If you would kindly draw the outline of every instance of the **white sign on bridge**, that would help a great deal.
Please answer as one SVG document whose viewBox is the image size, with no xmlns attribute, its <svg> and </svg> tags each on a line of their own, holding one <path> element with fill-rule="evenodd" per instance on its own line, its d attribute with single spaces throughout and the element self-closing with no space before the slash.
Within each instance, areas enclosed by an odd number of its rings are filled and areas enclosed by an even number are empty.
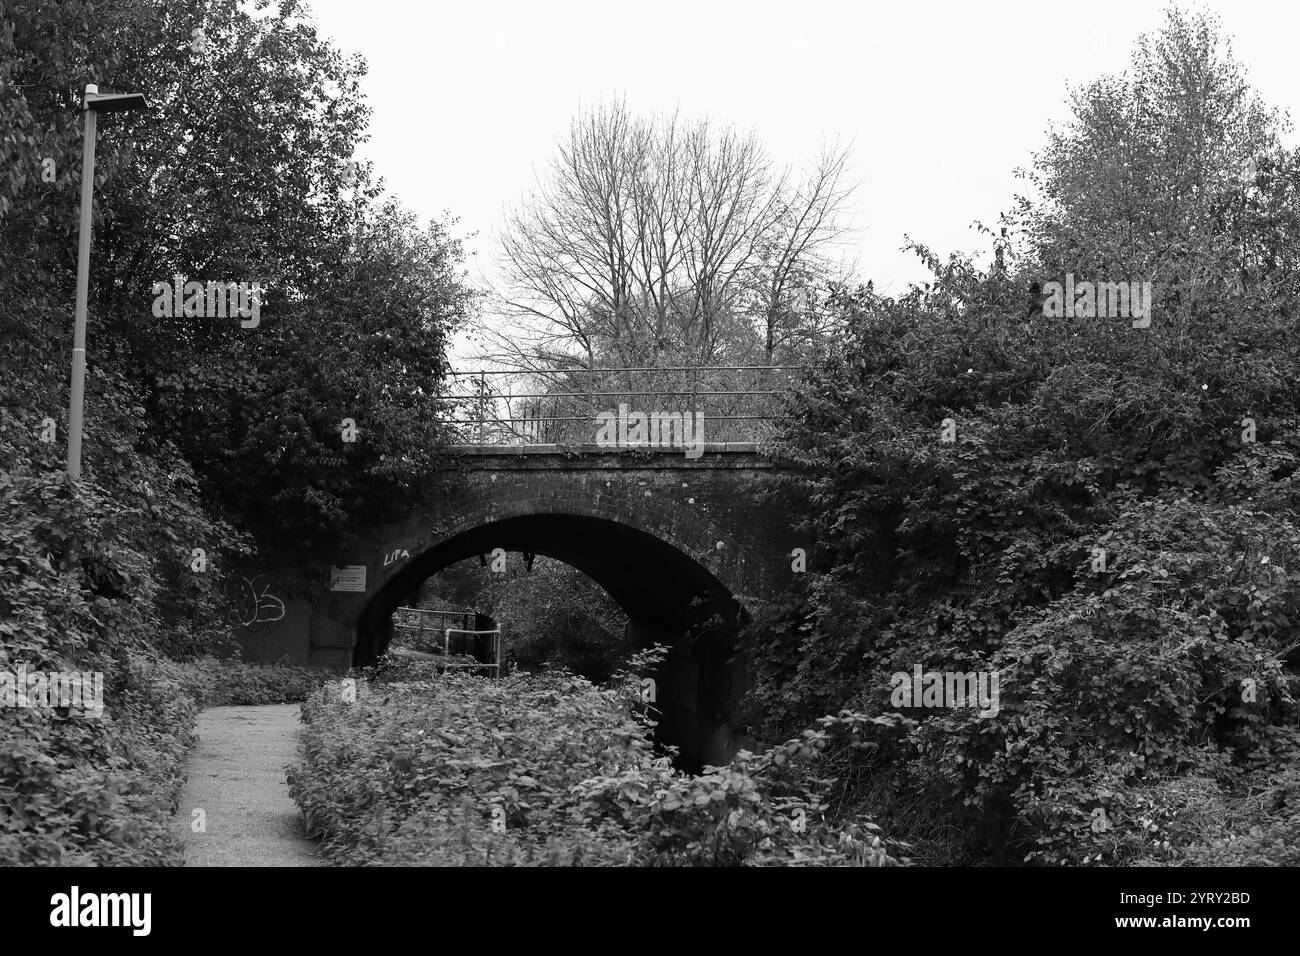
<svg viewBox="0 0 1300 956">
<path fill-rule="evenodd" d="M 331 575 L 330 590 L 334 592 L 366 592 L 367 565 L 345 565 L 331 568 Z"/>
</svg>

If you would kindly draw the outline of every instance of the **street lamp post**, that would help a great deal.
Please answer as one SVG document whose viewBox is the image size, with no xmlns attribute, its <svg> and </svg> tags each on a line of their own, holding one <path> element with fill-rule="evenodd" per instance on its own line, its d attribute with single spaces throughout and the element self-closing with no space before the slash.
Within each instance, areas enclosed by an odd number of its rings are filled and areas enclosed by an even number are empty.
<svg viewBox="0 0 1300 956">
<path fill-rule="evenodd" d="M 141 109 L 147 105 L 143 94 L 99 94 L 97 84 L 87 84 L 83 101 L 85 119 L 80 207 L 79 241 L 70 403 L 67 471 L 70 478 L 77 479 L 81 473 L 81 445 L 84 398 L 86 317 L 87 309 L 89 264 L 92 227 L 92 208 L 97 112 L 113 112 Z"/>
</svg>

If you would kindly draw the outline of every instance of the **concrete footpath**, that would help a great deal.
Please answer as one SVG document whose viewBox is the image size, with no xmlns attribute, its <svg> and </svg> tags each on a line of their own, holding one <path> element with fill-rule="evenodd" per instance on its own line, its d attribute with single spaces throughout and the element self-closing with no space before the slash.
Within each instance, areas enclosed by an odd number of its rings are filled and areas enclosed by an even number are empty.
<svg viewBox="0 0 1300 956">
<path fill-rule="evenodd" d="M 198 744 L 188 759 L 186 780 L 175 819 L 176 832 L 183 842 L 185 866 L 326 866 L 304 834 L 299 811 L 288 795 L 284 768 L 297 760 L 298 704 L 277 705 L 213 707 L 200 712 L 197 724 Z M 195 832 L 195 818 L 203 819 L 203 830 Z"/>
</svg>

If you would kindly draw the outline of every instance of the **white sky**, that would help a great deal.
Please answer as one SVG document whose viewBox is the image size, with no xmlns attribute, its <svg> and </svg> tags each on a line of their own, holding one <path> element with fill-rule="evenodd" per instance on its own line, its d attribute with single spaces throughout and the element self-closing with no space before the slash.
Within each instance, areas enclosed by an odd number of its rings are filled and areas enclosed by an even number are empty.
<svg viewBox="0 0 1300 956">
<path fill-rule="evenodd" d="M 908 2 L 645 0 L 639 3 L 570 0 L 442 2 L 427 0 L 309 0 L 321 33 L 345 51 L 363 53 L 370 66 L 363 88 L 373 109 L 370 136 L 357 155 L 373 162 L 389 191 L 424 219 L 452 214 L 471 254 L 470 272 L 487 274 L 503 209 L 526 191 L 581 104 L 623 94 L 633 110 L 683 112 L 754 127 L 778 160 L 796 163 L 813 155 L 823 140 L 854 141 L 854 177 L 862 182 L 852 209 L 861 230 L 854 251 L 862 278 L 873 278 L 878 292 L 898 293 L 927 275 L 916 258 L 898 251 L 906 233 L 940 253 L 985 248 L 969 224 L 977 219 L 993 226 L 1017 188 L 1013 173 L 1041 145 L 1049 122 L 1065 120 L 1067 88 L 1125 68 L 1134 38 L 1160 24 L 1165 0 L 1087 0 L 1079 2 Z M 1300 16 L 1294 0 L 1236 0 L 1213 6 L 1256 88 L 1268 103 L 1300 118 L 1300 77 L 1294 48 Z"/>
</svg>

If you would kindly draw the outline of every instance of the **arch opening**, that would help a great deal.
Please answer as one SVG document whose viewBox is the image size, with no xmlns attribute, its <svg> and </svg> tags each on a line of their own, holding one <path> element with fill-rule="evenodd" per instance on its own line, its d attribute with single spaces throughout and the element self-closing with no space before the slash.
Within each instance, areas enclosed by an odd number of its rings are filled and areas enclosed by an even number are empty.
<svg viewBox="0 0 1300 956">
<path fill-rule="evenodd" d="M 661 643 L 670 647 L 668 657 L 654 674 L 660 723 L 655 730 L 656 743 L 677 746 L 679 767 L 695 771 L 705 764 L 725 762 L 746 741 L 733 722 L 743 687 L 743 667 L 737 652 L 736 634 L 748 615 L 727 587 L 692 557 L 661 538 L 613 520 L 561 513 L 545 513 L 510 517 L 482 524 L 449 537 L 418 554 L 373 597 L 358 619 L 353 650 L 353 666 L 370 665 L 385 653 L 393 637 L 392 612 L 413 598 L 427 579 L 459 562 L 493 554 L 494 549 L 546 556 L 572 566 L 599 585 L 627 615 L 625 645 L 631 652 Z"/>
</svg>

